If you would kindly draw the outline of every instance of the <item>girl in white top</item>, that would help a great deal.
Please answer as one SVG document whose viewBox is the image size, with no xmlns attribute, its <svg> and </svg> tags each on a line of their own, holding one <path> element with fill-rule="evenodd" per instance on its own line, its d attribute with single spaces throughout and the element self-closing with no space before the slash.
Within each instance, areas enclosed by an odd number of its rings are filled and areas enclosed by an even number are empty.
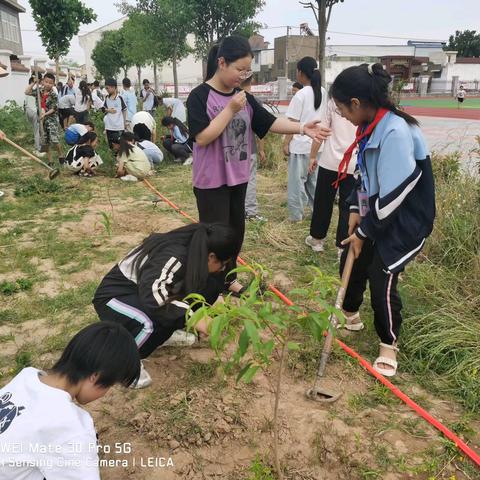
<svg viewBox="0 0 480 480">
<path fill-rule="evenodd" d="M 317 165 L 310 161 L 310 153 L 313 141 L 307 136 L 297 135 L 286 135 L 284 142 L 284 154 L 289 155 L 288 170 L 288 205 L 289 219 L 294 222 L 301 221 L 304 216 L 304 210 L 307 203 L 313 210 L 313 203 L 316 185 Z M 311 57 L 304 57 L 297 64 L 297 79 L 304 87 L 295 94 L 291 101 L 286 114 L 289 119 L 300 122 L 301 124 L 313 121 L 325 121 L 327 98 L 325 89 L 321 85 L 321 79 L 316 60 Z"/>
<path fill-rule="evenodd" d="M 92 98 L 91 93 L 86 81 L 82 80 L 79 85 L 79 87 L 76 91 L 75 96 L 75 103 L 74 107 L 75 115 L 76 122 L 84 124 L 88 119 L 88 112 L 90 108 L 92 102 Z"/>
<path fill-rule="evenodd" d="M 337 178 L 338 168 L 345 152 L 355 139 L 356 133 L 356 127 L 338 113 L 334 100 L 329 98 L 327 105 L 327 111 L 325 121 L 325 126 L 331 128 L 333 134 L 324 142 L 322 155 L 318 158 L 318 154 L 321 144 L 314 142 L 310 154 L 310 161 L 312 165 L 318 163 L 318 171 L 313 210 L 309 236 L 304 240 L 315 252 L 322 252 L 324 248 L 324 240 L 327 234 L 332 215 L 334 202 L 337 191 L 333 184 Z M 340 256 L 342 247 L 341 242 L 348 237 L 348 221 L 349 213 L 346 201 L 355 184 L 353 175 L 356 163 L 356 154 L 354 154 L 348 166 L 347 177 L 339 185 L 339 216 L 336 235 L 336 244 Z"/>
</svg>

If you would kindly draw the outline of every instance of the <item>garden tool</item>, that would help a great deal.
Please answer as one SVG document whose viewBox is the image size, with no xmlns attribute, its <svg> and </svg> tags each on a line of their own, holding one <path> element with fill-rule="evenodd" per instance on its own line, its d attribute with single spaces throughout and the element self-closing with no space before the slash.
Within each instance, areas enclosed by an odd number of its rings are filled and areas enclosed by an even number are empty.
<svg viewBox="0 0 480 480">
<path fill-rule="evenodd" d="M 17 149 L 25 155 L 27 156 L 34 161 L 42 165 L 48 169 L 49 171 L 49 179 L 52 180 L 57 176 L 59 175 L 60 171 L 58 168 L 53 168 L 35 156 L 6 137 L 4 137 L 4 141 L 8 144 Z"/>
<path fill-rule="evenodd" d="M 40 74 L 37 66 L 34 61 L 34 67 L 36 75 L 37 81 L 36 95 L 37 97 L 37 112 L 39 125 L 40 141 L 41 146 L 40 150 L 42 153 L 47 150 L 45 142 L 44 129 L 43 122 L 40 118 L 42 111 L 41 105 L 40 84 Z"/>
<path fill-rule="evenodd" d="M 322 386 L 322 381 L 330 354 L 332 349 L 334 337 L 332 332 L 336 331 L 339 321 L 336 314 L 332 313 L 329 318 L 330 324 L 321 354 L 319 365 L 315 380 L 313 387 L 306 392 L 307 398 L 319 402 L 331 403 L 336 401 L 341 396 L 343 392 L 336 392 Z M 354 253 L 352 248 L 349 248 L 341 280 L 341 284 L 338 290 L 335 303 L 335 308 L 341 311 L 345 295 L 349 282 L 354 262 Z"/>
</svg>

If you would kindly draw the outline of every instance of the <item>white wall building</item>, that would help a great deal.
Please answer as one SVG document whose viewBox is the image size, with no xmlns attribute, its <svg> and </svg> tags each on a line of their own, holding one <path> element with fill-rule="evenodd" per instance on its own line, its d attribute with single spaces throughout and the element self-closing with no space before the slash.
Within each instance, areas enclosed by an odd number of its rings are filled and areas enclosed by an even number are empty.
<svg viewBox="0 0 480 480">
<path fill-rule="evenodd" d="M 95 77 L 95 68 L 91 55 L 96 44 L 100 39 L 103 31 L 118 30 L 129 17 L 125 16 L 117 20 L 94 30 L 86 34 L 79 36 L 80 45 L 84 51 L 85 55 L 85 64 L 88 81 L 93 81 Z M 190 55 L 177 64 L 177 68 L 179 84 L 194 84 L 199 83 L 202 79 L 202 62 L 197 60 L 193 55 Z M 158 66 L 157 71 L 158 82 L 163 85 L 173 84 L 173 71 L 171 65 L 165 65 Z M 142 68 L 141 79 L 147 78 L 153 84 L 154 76 L 153 69 L 150 65 Z M 137 68 L 133 67 L 128 70 L 128 76 L 134 85 L 138 84 L 137 77 Z M 194 39 L 193 35 L 189 35 L 186 40 L 191 47 L 194 43 Z M 118 79 L 123 78 L 123 72 Z"/>
</svg>

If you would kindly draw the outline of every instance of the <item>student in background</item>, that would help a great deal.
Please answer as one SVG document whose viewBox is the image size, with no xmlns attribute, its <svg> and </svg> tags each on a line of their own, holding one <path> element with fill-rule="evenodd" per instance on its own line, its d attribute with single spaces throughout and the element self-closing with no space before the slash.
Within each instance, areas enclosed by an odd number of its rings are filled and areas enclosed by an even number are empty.
<svg viewBox="0 0 480 480">
<path fill-rule="evenodd" d="M 58 91 L 59 98 L 63 97 L 65 95 L 76 95 L 77 89 L 75 86 L 75 76 L 71 75 L 70 75 L 67 81 L 67 83 L 63 86 L 61 91 Z"/>
<path fill-rule="evenodd" d="M 86 81 L 82 80 L 80 83 L 75 95 L 74 115 L 77 123 L 86 123 L 89 118 L 89 110 L 92 103 L 92 99 L 91 92 L 88 86 Z"/>
<path fill-rule="evenodd" d="M 257 182 L 256 180 L 258 161 L 265 162 L 266 157 L 265 152 L 265 143 L 264 139 L 260 139 L 255 136 L 253 140 L 250 173 L 246 194 L 245 205 L 246 220 L 266 221 L 265 217 L 260 216 L 258 212 L 257 190 L 256 188 Z M 241 83 L 241 88 L 251 94 L 251 89 L 252 77 L 250 77 Z M 261 101 L 257 100 L 258 104 L 262 105 Z"/>
<path fill-rule="evenodd" d="M 131 120 L 131 127 L 132 131 L 135 131 L 135 126 L 143 124 L 148 130 L 150 132 L 151 138 L 150 140 L 155 144 L 157 136 L 156 127 L 157 127 L 156 122 L 153 116 L 149 113 L 145 111 L 139 111 L 134 114 Z"/>
<path fill-rule="evenodd" d="M 154 90 L 151 88 L 149 80 L 145 79 L 142 81 L 143 87 L 140 94 L 140 99 L 142 103 L 142 110 L 146 111 L 153 116 L 155 115 L 155 110 L 157 101 Z"/>
<path fill-rule="evenodd" d="M 187 127 L 182 122 L 176 118 L 170 117 L 164 117 L 162 120 L 162 125 L 166 127 L 170 130 L 170 137 L 165 137 L 163 140 L 163 147 L 174 156 L 174 161 L 178 161 L 187 166 L 192 164 L 192 148 Z"/>
<path fill-rule="evenodd" d="M 182 123 L 186 123 L 186 109 L 184 104 L 181 100 L 177 98 L 167 97 L 163 97 L 159 96 L 158 99 L 160 104 L 163 104 L 166 108 L 166 117 L 171 117 L 176 118 L 182 122 Z"/>
<path fill-rule="evenodd" d="M 24 102 L 24 108 L 27 118 L 31 124 L 33 129 L 34 135 L 34 148 L 35 148 L 33 152 L 35 155 L 40 157 L 46 154 L 41 152 L 41 144 L 40 131 L 39 116 L 38 112 L 36 99 L 30 94 L 26 94 Z M 29 80 L 29 85 L 35 84 L 35 77 L 31 76 Z"/>
<path fill-rule="evenodd" d="M 313 204 L 316 186 L 317 168 L 315 162 L 311 162 L 310 155 L 313 140 L 309 137 L 297 135 L 285 135 L 283 148 L 285 155 L 289 155 L 288 164 L 288 207 L 289 221 L 298 222 L 303 220 L 305 214 L 304 210 L 307 205 L 313 210 Z M 316 60 L 311 57 L 304 57 L 297 64 L 297 80 L 305 87 L 298 91 L 291 101 L 286 114 L 289 119 L 299 123 L 324 120 L 326 114 L 327 96 L 325 89 L 321 85 L 321 79 Z"/>
<path fill-rule="evenodd" d="M 348 201 L 350 209 L 348 237 L 341 243 L 346 247 L 341 260 L 341 271 L 344 266 L 348 249 L 352 249 L 356 260 L 354 264 L 343 304 L 347 325 L 357 327 L 349 329 L 361 330 L 362 325 L 359 312 L 368 280 L 374 319 L 374 325 L 380 340 L 380 354 L 372 366 L 384 376 L 395 376 L 398 365 L 396 358 L 398 350 L 397 344 L 402 320 L 402 302 L 397 289 L 398 276 L 409 262 L 420 252 L 432 230 L 435 213 L 435 196 L 433 175 L 428 149 L 416 119 L 397 108 L 389 95 L 389 85 L 392 79 L 380 63 L 350 67 L 340 73 L 331 86 L 330 93 L 341 115 L 358 127 L 356 139 L 345 153 L 339 168 L 338 182 L 346 177 L 353 150 L 358 147 L 357 161 L 360 177 Z"/>
<path fill-rule="evenodd" d="M 135 125 L 133 133 L 134 133 L 136 140 L 136 144 L 145 154 L 150 162 L 152 166 L 160 164 L 163 159 L 163 154 L 159 147 L 151 141 L 151 133 L 149 129 L 142 123 L 140 123 Z"/>
<path fill-rule="evenodd" d="M 42 85 L 40 88 L 40 116 L 39 121 L 43 123 L 44 138 L 43 143 L 47 149 L 47 153 L 48 163 L 52 166 L 51 145 L 57 150 L 59 162 L 62 163 L 64 159 L 59 141 L 58 121 L 57 112 L 58 99 L 57 95 L 53 89 L 55 85 L 55 79 L 54 75 L 50 73 L 46 73 L 42 80 Z M 26 94 L 35 96 L 37 99 L 37 93 L 33 90 L 36 85 L 36 80 L 26 88 Z"/>
<path fill-rule="evenodd" d="M 125 127 L 127 111 L 125 103 L 123 99 L 117 92 L 117 81 L 112 78 L 106 80 L 106 88 L 108 95 L 105 99 L 103 110 L 105 114 L 104 118 L 104 122 L 107 140 L 110 148 L 113 149 L 114 142 L 118 145 L 120 135 L 125 131 Z"/>
<path fill-rule="evenodd" d="M 133 127 L 131 125 L 131 121 L 133 116 L 137 111 L 137 98 L 134 89 L 132 88 L 130 79 L 124 78 L 122 81 L 123 91 L 121 95 L 127 107 L 126 128 L 129 131 L 133 131 Z"/>
<path fill-rule="evenodd" d="M 100 157 L 95 151 L 98 141 L 96 133 L 92 131 L 89 131 L 82 136 L 78 141 L 76 145 L 69 150 L 65 158 L 65 164 L 66 168 L 82 177 L 90 177 L 94 175 L 95 169 L 103 163 Z"/>
<path fill-rule="evenodd" d="M 91 93 L 92 99 L 92 104 L 94 111 L 97 111 L 102 109 L 104 104 L 104 97 L 100 90 L 99 85 L 99 83 L 96 79 L 90 86 Z"/>
<path fill-rule="evenodd" d="M 324 244 L 331 220 L 335 197 L 339 189 L 339 214 L 336 235 L 337 256 L 340 257 L 344 247 L 340 244 L 348 235 L 348 227 L 349 209 L 346 202 L 354 187 L 355 181 L 353 175 L 356 163 L 356 154 L 352 158 L 345 179 L 337 186 L 335 182 L 339 166 L 343 158 L 344 153 L 356 138 L 356 127 L 350 122 L 341 116 L 338 112 L 334 101 L 330 99 L 327 105 L 327 111 L 324 125 L 332 129 L 332 135 L 325 141 L 322 155 L 318 158 L 318 154 L 321 144 L 313 142 L 310 154 L 310 163 L 318 163 L 318 172 L 310 230 L 310 235 L 306 237 L 305 242 L 314 252 L 324 252 Z"/>
<path fill-rule="evenodd" d="M 303 86 L 302 84 L 298 82 L 294 82 L 292 85 L 292 96 L 294 96 L 297 92 L 303 88 Z"/>
<path fill-rule="evenodd" d="M 73 124 L 68 127 L 65 132 L 64 138 L 66 143 L 71 146 L 72 145 L 78 144 L 79 139 L 89 131 L 94 131 L 95 129 L 93 122 L 88 121 L 84 124 Z"/>
<path fill-rule="evenodd" d="M 211 305 L 215 302 L 222 290 L 223 284 L 219 275 L 235 254 L 237 242 L 234 231 L 226 225 L 197 223 L 185 226 L 166 233 L 153 233 L 134 249 L 105 276 L 95 293 L 93 304 L 101 321 L 114 321 L 128 329 L 135 339 L 142 359 L 147 359 L 160 345 L 185 346 L 192 345 L 196 340 L 195 335 L 184 331 L 189 305 L 182 300 L 188 295 L 194 293 L 203 295 Z M 142 372 L 136 388 L 144 388 L 152 383 L 151 377 L 142 365 Z M 208 322 L 201 322 L 195 326 L 197 331 L 208 335 Z"/>
<path fill-rule="evenodd" d="M 117 169 L 116 176 L 125 181 L 134 181 L 141 180 L 152 174 L 152 168 L 150 163 L 144 152 L 135 143 L 135 137 L 133 133 L 129 132 L 125 132 L 113 143 L 118 144 L 114 147 L 117 151 Z"/>
<path fill-rule="evenodd" d="M 100 480 L 99 463 L 97 452 L 97 437 L 92 417 L 82 406 L 90 403 L 104 396 L 114 384 L 119 384 L 126 387 L 137 383 L 140 373 L 140 358 L 135 342 L 130 333 L 118 323 L 106 322 L 97 322 L 84 328 L 71 339 L 59 359 L 50 370 L 44 371 L 27 366 L 0 390 L 0 431 L 1 445 L 16 446 L 9 450 L 8 456 L 12 461 L 0 462 L 0 479 L 37 479 Z M 37 451 L 48 448 L 48 453 Z M 7 458 L 4 452 L 1 457 Z"/>
<path fill-rule="evenodd" d="M 457 108 L 461 108 L 460 107 L 463 103 L 465 99 L 466 93 L 465 89 L 464 89 L 463 85 L 460 85 L 459 89 L 457 92 Z"/>
<path fill-rule="evenodd" d="M 76 101 L 75 95 L 63 95 L 58 102 L 58 111 L 59 121 L 61 126 L 64 130 L 68 127 L 70 123 L 74 121 L 75 116 L 75 112 L 74 108 Z"/>
</svg>

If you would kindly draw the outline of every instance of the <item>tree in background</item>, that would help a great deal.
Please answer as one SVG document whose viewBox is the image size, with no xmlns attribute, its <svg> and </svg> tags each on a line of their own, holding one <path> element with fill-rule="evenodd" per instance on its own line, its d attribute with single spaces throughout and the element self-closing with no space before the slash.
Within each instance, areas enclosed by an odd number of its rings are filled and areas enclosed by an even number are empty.
<svg viewBox="0 0 480 480">
<path fill-rule="evenodd" d="M 59 78 L 60 69 L 59 64 L 60 57 L 64 56 L 68 53 L 73 36 L 78 34 L 81 25 L 88 25 L 97 18 L 93 10 L 87 7 L 79 0 L 50 0 L 47 2 L 44 0 L 29 0 L 37 30 L 41 35 L 42 43 L 51 59 L 55 61 L 57 78 Z"/>
<path fill-rule="evenodd" d="M 175 90 L 175 96 L 178 97 L 178 77 L 177 70 L 178 62 L 187 56 L 191 50 L 187 43 L 187 36 L 191 31 L 192 8 L 191 0 L 137 0 L 136 5 L 133 6 L 124 1 L 120 6 L 122 13 L 130 15 L 135 14 L 142 14 L 148 17 L 150 25 L 146 39 L 149 43 L 150 51 L 150 60 L 155 65 L 158 63 L 171 63 L 172 67 Z M 131 53 L 135 56 L 135 51 Z"/>
<path fill-rule="evenodd" d="M 452 34 L 449 38 L 449 42 L 445 49 L 457 51 L 459 57 L 480 57 L 480 33 L 476 34 L 478 33 L 474 30 L 470 30 L 460 31 L 456 30 L 454 37 Z"/>
<path fill-rule="evenodd" d="M 196 48 L 196 52 L 200 58 L 205 59 L 211 46 L 216 42 L 232 34 L 242 34 L 249 37 L 260 25 L 254 22 L 253 19 L 259 11 L 265 5 L 265 0 L 237 0 L 233 2 L 230 0 L 190 0 L 191 7 L 191 33 L 195 34 Z"/>
<path fill-rule="evenodd" d="M 333 7 L 338 3 L 345 1 L 343 0 L 316 0 L 312 1 L 300 1 L 299 3 L 304 6 L 304 8 L 310 9 L 313 11 L 317 24 L 319 40 L 318 41 L 318 56 L 319 66 L 322 82 L 322 86 L 325 86 L 325 58 L 326 34 L 330 19 Z"/>
<path fill-rule="evenodd" d="M 135 12 L 130 14 L 128 19 L 124 22 L 120 30 L 123 34 L 123 51 L 122 55 L 128 65 L 136 65 L 137 75 L 138 88 L 141 88 L 141 69 L 153 61 L 153 53 L 155 49 L 152 44 L 151 37 L 154 27 L 151 17 L 145 14 Z"/>
<path fill-rule="evenodd" d="M 123 68 L 126 77 L 128 67 L 132 65 L 124 55 L 125 49 L 125 45 L 124 36 L 122 30 L 103 31 L 101 39 L 97 43 L 92 53 L 92 59 L 96 69 L 102 77 L 107 78 L 116 77 Z"/>
</svg>

